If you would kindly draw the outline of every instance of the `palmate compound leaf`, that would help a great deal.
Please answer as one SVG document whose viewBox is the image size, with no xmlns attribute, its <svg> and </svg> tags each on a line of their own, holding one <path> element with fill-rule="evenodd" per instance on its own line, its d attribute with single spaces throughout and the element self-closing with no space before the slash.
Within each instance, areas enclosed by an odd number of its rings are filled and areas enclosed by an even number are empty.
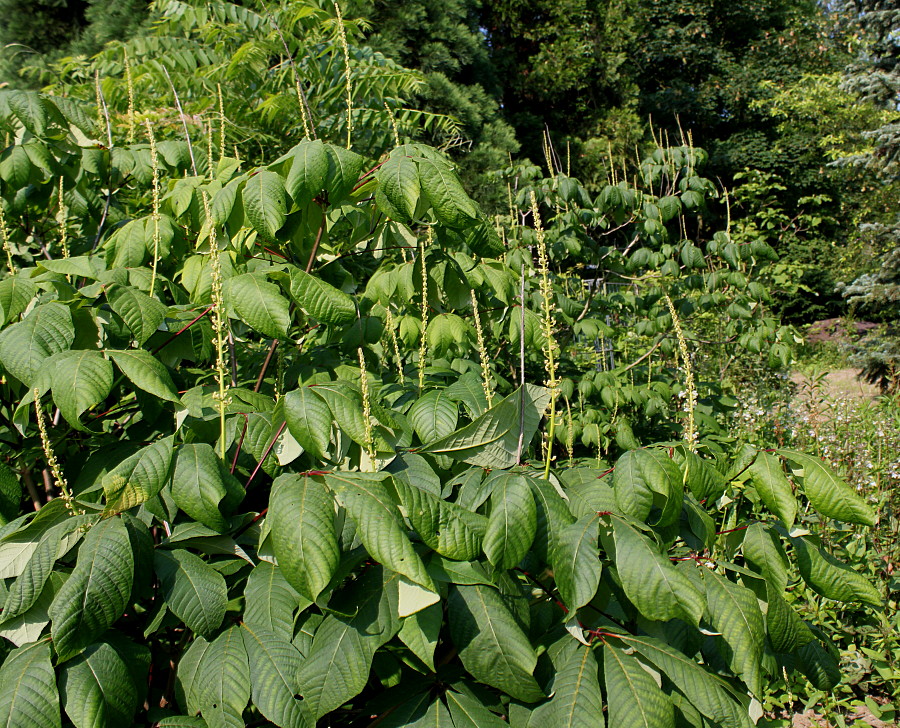
<svg viewBox="0 0 900 728">
<path fill-rule="evenodd" d="M 309 715 L 306 703 L 297 699 L 299 688 L 298 672 L 303 662 L 301 654 L 291 643 L 270 632 L 243 624 L 241 631 L 249 663 L 253 703 L 262 715 L 280 728 L 312 728 L 316 722 Z"/>
<path fill-rule="evenodd" d="M 395 477 L 394 484 L 412 526 L 426 544 L 440 554 L 449 558 L 460 561 L 469 561 L 474 559 L 480 554 L 487 524 L 487 520 L 484 516 L 474 513 L 449 502 L 442 500 L 429 492 Z"/>
<path fill-rule="evenodd" d="M 599 516 L 595 513 L 583 516 L 575 523 L 566 527 L 559 532 L 551 552 L 551 560 L 557 587 L 564 602 L 570 611 L 574 612 L 589 602 L 595 595 L 599 586 L 602 568 L 599 553 Z"/>
<path fill-rule="evenodd" d="M 332 414 L 327 402 L 310 387 L 302 386 L 285 394 L 283 399 L 285 416 L 289 432 L 305 450 L 319 460 L 326 460 L 331 437 Z"/>
<path fill-rule="evenodd" d="M 734 673 L 740 676 L 753 694 L 760 696 L 762 689 L 761 663 L 764 650 L 766 631 L 763 616 L 754 593 L 748 589 L 727 579 L 708 569 L 703 572 L 709 618 L 715 630 L 721 633 L 721 638 L 724 643 L 723 654 Z"/>
<path fill-rule="evenodd" d="M 180 404 L 181 402 L 170 374 L 164 365 L 149 352 L 139 349 L 118 351 L 106 351 L 108 355 L 126 377 L 138 388 L 158 398 Z"/>
<path fill-rule="evenodd" d="M 769 453 L 760 451 L 748 471 L 753 485 L 766 507 L 782 521 L 786 528 L 790 529 L 793 525 L 797 512 L 797 501 L 790 483 L 784 473 L 781 459 Z"/>
<path fill-rule="evenodd" d="M 349 473 L 335 473 L 325 476 L 326 484 L 338 497 L 357 526 L 359 535 L 366 549 L 374 559 L 429 590 L 434 591 L 434 585 L 421 559 L 412 546 L 398 509 L 382 481 L 391 476 L 387 474 Z"/>
<path fill-rule="evenodd" d="M 259 273 L 245 273 L 230 278 L 225 282 L 224 291 L 225 300 L 238 317 L 254 330 L 270 338 L 277 339 L 287 339 L 291 322 L 289 301 L 282 295 L 279 286 L 266 280 L 266 275 Z"/>
<path fill-rule="evenodd" d="M 280 567 L 265 561 L 260 561 L 250 573 L 244 591 L 245 610 L 243 616 L 244 623 L 251 627 L 257 627 L 275 633 L 281 638 L 289 640 L 293 637 L 294 615 L 297 610 L 309 606 L 309 601 L 300 595 L 286 580 Z"/>
<path fill-rule="evenodd" d="M 338 614 L 326 616 L 316 631 L 310 648 L 297 674 L 301 693 L 308 709 L 317 719 L 340 706 L 360 693 L 365 687 L 375 652 L 401 629 L 398 614 L 400 575 L 377 565 L 369 569 L 352 585 L 336 596 L 329 605 L 337 610 Z"/>
<path fill-rule="evenodd" d="M 75 330 L 69 308 L 59 303 L 53 302 L 37 306 L 20 322 L 8 327 L 0 333 L 0 361 L 8 372 L 25 384 L 30 386 L 44 360 L 69 348 L 75 339 Z"/>
<path fill-rule="evenodd" d="M 608 720 L 610 727 L 621 728 L 674 728 L 674 706 L 652 677 L 633 654 L 628 654 L 623 650 L 604 641 L 603 646 L 603 668 L 609 711 Z"/>
<path fill-rule="evenodd" d="M 112 517 L 96 524 L 88 531 L 79 549 L 75 568 L 56 596 L 49 610 L 51 621 L 51 634 L 55 650 L 60 660 L 66 660 L 97 639 L 123 614 L 131 593 L 134 576 L 134 555 L 127 528 L 120 517 Z"/>
<path fill-rule="evenodd" d="M 278 477 L 273 484 L 270 496 L 267 520 L 271 529 L 272 542 L 281 573 L 290 585 L 310 601 L 315 601 L 334 575 L 340 560 L 340 550 L 334 524 L 335 510 L 333 497 L 321 482 L 307 475 L 287 474 Z"/>
<path fill-rule="evenodd" d="M 0 725 L 12 728 L 57 728 L 61 725 L 59 696 L 51 658 L 50 644 L 47 639 L 35 643 L 24 645 L 10 652 L 0 668 Z"/>
<path fill-rule="evenodd" d="M 244 725 L 242 714 L 251 697 L 251 678 L 248 657 L 240 627 L 232 626 L 223 632 L 209 645 L 209 649 L 205 651 L 198 665 L 198 676 L 199 686 L 197 698 L 200 704 L 203 716 L 210 725 L 227 725 L 239 728 Z"/>
<path fill-rule="evenodd" d="M 220 626 L 224 617 L 227 603 L 227 591 L 224 577 L 200 558 L 183 549 L 171 551 L 156 549 L 154 553 L 154 565 L 167 606 L 191 631 L 208 636 Z"/>
<path fill-rule="evenodd" d="M 658 639 L 647 636 L 622 635 L 618 637 L 629 647 L 633 648 L 666 676 L 700 713 L 717 722 L 724 728 L 752 728 L 752 723 L 746 711 L 732 698 L 723 681 L 705 670 L 692 659 Z"/>
<path fill-rule="evenodd" d="M 447 436 L 421 449 L 421 452 L 446 455 L 473 465 L 498 469 L 504 469 L 516 464 L 518 454 L 525 452 L 537 430 L 540 419 L 550 400 L 550 391 L 543 387 L 525 385 L 524 390 L 520 388 L 466 426 Z"/>
<path fill-rule="evenodd" d="M 661 450 L 652 448 L 627 451 L 617 462 L 613 475 L 613 487 L 617 504 L 621 512 L 639 521 L 647 521 L 655 504 L 662 511 L 657 518 L 652 521 L 652 525 L 666 526 L 678 520 L 682 508 L 684 495 L 683 476 L 678 465 Z"/>
<path fill-rule="evenodd" d="M 494 488 L 491 497 L 491 510 L 484 538 L 483 549 L 490 562 L 499 569 L 512 569 L 525 557 L 534 539 L 537 525 L 537 516 L 536 505 L 528 482 L 523 476 L 513 476 L 500 479 Z"/>
<path fill-rule="evenodd" d="M 92 728 L 96 726 L 120 726 L 130 725 L 138 705 L 138 689 L 126 662 L 108 642 L 98 642 L 91 645 L 80 655 L 64 664 L 60 672 L 59 686 L 64 710 L 76 728 Z"/>
<path fill-rule="evenodd" d="M 662 555 L 649 539 L 637 531 L 619 517 L 611 516 L 615 548 L 615 564 L 625 593 L 640 613 L 648 619 L 662 621 L 679 618 L 697 627 L 705 608 L 705 600 L 689 578 L 673 566 L 669 559 Z"/>
<path fill-rule="evenodd" d="M 103 476 L 101 482 L 106 498 L 106 507 L 104 514 L 109 515 L 124 511 L 141 504 L 158 494 L 171 477 L 172 469 L 174 436 L 169 436 L 143 448 L 133 455 L 127 458 Z"/>
<path fill-rule="evenodd" d="M 817 593 L 829 599 L 844 602 L 857 602 L 870 604 L 876 607 L 882 606 L 883 602 L 882 596 L 868 580 L 849 566 L 841 562 L 819 546 L 810 537 L 791 538 L 798 568 L 803 579 Z"/>
<path fill-rule="evenodd" d="M 450 634 L 464 667 L 476 680 L 501 690 L 524 702 L 534 702 L 543 698 L 543 693 L 532 675 L 538 659 L 530 642 L 508 610 L 499 593 L 493 588 L 480 585 L 456 586 L 451 589 L 448 603 Z"/>
<path fill-rule="evenodd" d="M 803 489 L 814 508 L 827 517 L 847 522 L 875 526 L 875 512 L 852 488 L 836 475 L 830 467 L 819 458 L 791 450 L 777 450 L 778 454 L 784 457 L 796 466 L 794 470 L 795 475 L 799 475 Z"/>
</svg>

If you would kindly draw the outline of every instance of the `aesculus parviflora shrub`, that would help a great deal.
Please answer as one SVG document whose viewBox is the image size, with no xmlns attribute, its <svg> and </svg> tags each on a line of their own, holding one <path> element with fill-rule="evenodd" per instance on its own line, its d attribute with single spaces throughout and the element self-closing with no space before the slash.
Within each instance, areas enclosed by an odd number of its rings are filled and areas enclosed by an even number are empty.
<svg viewBox="0 0 900 728">
<path fill-rule="evenodd" d="M 11 137 L 0 163 L 7 272 L 0 284 L 0 363 L 3 367 L 0 559 L 0 723 L 20 727 L 154 725 L 165 726 L 456 726 L 749 726 L 759 715 L 763 684 L 795 669 L 823 688 L 839 678 L 828 646 L 785 601 L 784 590 L 801 578 L 824 597 L 879 606 L 880 594 L 794 521 L 801 504 L 833 520 L 873 525 L 874 512 L 818 459 L 793 451 L 722 450 L 694 437 L 626 451 L 610 468 L 560 467 L 535 439 L 556 391 L 494 368 L 519 363 L 521 349 L 482 324 L 518 309 L 520 347 L 531 311 L 546 335 L 549 270 L 532 274 L 521 248 L 506 247 L 439 151 L 411 143 L 374 162 L 341 147 L 307 139 L 267 167 L 244 170 L 236 159 L 217 159 L 210 174 L 181 176 L 180 146 L 139 145 L 104 149 L 69 134 L 83 108 L 34 94 L 0 94 L 0 116 Z M 741 501 L 752 503 L 757 517 L 731 526 Z M 110 186 L 132 174 L 118 165 L 146 164 L 151 174 Z M 19 511 L 23 499 L 41 509 Z"/>
</svg>

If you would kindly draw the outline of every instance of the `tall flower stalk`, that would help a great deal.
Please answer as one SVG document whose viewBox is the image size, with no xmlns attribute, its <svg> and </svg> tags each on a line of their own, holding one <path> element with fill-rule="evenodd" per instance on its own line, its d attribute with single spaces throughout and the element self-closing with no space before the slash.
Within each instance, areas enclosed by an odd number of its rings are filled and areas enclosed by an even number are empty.
<svg viewBox="0 0 900 728">
<path fill-rule="evenodd" d="M 482 384 L 488 408 L 492 406 L 491 375 L 490 364 L 485 342 L 475 291 L 470 291 L 471 296 L 478 347 L 480 361 L 482 372 Z"/>
<path fill-rule="evenodd" d="M 687 344 L 679 318 L 673 302 L 668 294 L 663 294 L 671 316 L 676 336 L 685 374 L 686 406 L 685 440 L 690 451 L 695 452 L 698 438 L 695 423 L 695 409 L 697 404 L 698 396 L 694 378 L 692 365 Z"/>
</svg>

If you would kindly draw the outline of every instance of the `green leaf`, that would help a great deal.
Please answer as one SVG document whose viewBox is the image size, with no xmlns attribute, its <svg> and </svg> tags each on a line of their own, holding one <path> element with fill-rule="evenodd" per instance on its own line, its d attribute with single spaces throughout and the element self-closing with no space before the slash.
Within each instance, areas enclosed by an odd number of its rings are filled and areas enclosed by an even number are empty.
<svg viewBox="0 0 900 728">
<path fill-rule="evenodd" d="M 865 577 L 846 564 L 842 563 L 807 537 L 791 539 L 796 557 L 798 568 L 805 582 L 817 593 L 829 599 L 844 602 L 857 602 L 870 604 L 880 608 L 883 604 L 882 596 Z"/>
<path fill-rule="evenodd" d="M 19 508 L 23 492 L 23 488 L 18 479 L 12 471 L 7 465 L 0 463 L 0 526 L 4 525 L 15 518 L 19 513 Z"/>
<path fill-rule="evenodd" d="M 496 469 L 504 469 L 516 464 L 521 439 L 521 452 L 525 452 L 537 430 L 538 423 L 549 402 L 550 394 L 548 389 L 526 384 L 524 390 L 520 388 L 469 424 L 449 435 L 421 449 L 421 452 L 443 454 L 474 465 Z"/>
<path fill-rule="evenodd" d="M 198 557 L 181 548 L 171 551 L 156 549 L 154 553 L 154 566 L 168 607 L 191 631 L 208 636 L 220 626 L 224 617 L 227 603 L 227 591 L 224 577 Z"/>
<path fill-rule="evenodd" d="M 49 368 L 53 398 L 61 413 L 69 424 L 77 430 L 88 431 L 79 421 L 82 413 L 105 399 L 111 390 L 113 382 L 112 364 L 97 350 L 79 350 L 58 353 L 44 363 L 44 367 Z"/>
<path fill-rule="evenodd" d="M 10 652 L 0 668 L 0 724 L 13 728 L 58 728 L 61 724 L 59 699 L 54 671 L 51 661 L 50 641 L 43 641 L 23 646 Z"/>
<path fill-rule="evenodd" d="M 335 511 L 333 498 L 321 483 L 306 475 L 287 474 L 278 477 L 273 484 L 269 502 L 267 521 L 271 529 L 272 544 L 282 573 L 289 584 L 310 601 L 315 601 L 334 575 L 340 560 L 340 550 L 334 525 Z"/>
<path fill-rule="evenodd" d="M 537 657 L 527 637 L 520 628 L 495 589 L 479 585 L 453 587 L 448 602 L 450 634 L 464 667 L 478 681 L 499 689 L 524 702 L 535 702 L 544 696 L 533 675 Z"/>
<path fill-rule="evenodd" d="M 210 643 L 201 636 L 196 636 L 179 660 L 176 672 L 175 691 L 179 703 L 188 713 L 195 714 L 201 710 L 200 694 L 203 685 L 200 680 L 199 665 L 205 654 L 210 648 Z"/>
<path fill-rule="evenodd" d="M 654 506 L 661 509 L 660 515 L 649 523 L 653 525 L 666 526 L 675 522 L 680 514 L 683 502 L 683 476 L 677 464 L 663 452 L 657 449 L 639 449 L 629 451 L 619 458 L 613 473 L 613 487 L 618 507 L 625 514 L 639 521 L 647 521 Z"/>
<path fill-rule="evenodd" d="M 118 351 L 107 350 L 107 354 L 115 363 L 126 377 L 138 388 L 160 399 L 170 401 L 180 405 L 181 401 L 171 377 L 165 366 L 149 352 L 138 349 Z"/>
<path fill-rule="evenodd" d="M 361 473 L 336 473 L 325 477 L 326 483 L 338 496 L 357 526 L 359 536 L 370 555 L 377 561 L 430 590 L 434 590 L 433 583 L 408 537 L 402 518 L 387 489 L 382 483 L 387 474 L 373 475 Z"/>
<path fill-rule="evenodd" d="M 25 277 L 10 277 L 3 279 L 0 283 L 0 323 L 4 324 L 18 317 L 27 307 L 38 291 L 37 285 Z"/>
<path fill-rule="evenodd" d="M 731 696 L 722 680 L 707 672 L 692 659 L 657 639 L 646 636 L 627 636 L 623 635 L 619 638 L 637 651 L 664 674 L 688 699 L 703 715 L 721 724 L 722 728 L 752 728 L 752 724 L 746 711 Z"/>
<path fill-rule="evenodd" d="M 393 482 L 413 528 L 427 545 L 443 556 L 460 561 L 469 561 L 474 559 L 480 554 L 485 533 L 486 519 L 480 515 L 443 500 L 415 485 L 405 482 L 397 477 Z"/>
<path fill-rule="evenodd" d="M 29 91 L 15 90 L 7 97 L 10 109 L 28 131 L 39 137 L 44 136 L 51 121 L 48 112 L 48 103 L 37 91 Z"/>
<path fill-rule="evenodd" d="M 422 192 L 431 204 L 438 221 L 452 229 L 462 229 L 472 224 L 478 217 L 478 209 L 465 191 L 457 175 L 450 165 L 437 159 L 420 159 L 418 162 L 419 176 Z"/>
<path fill-rule="evenodd" d="M 458 404 L 443 391 L 436 390 L 427 393 L 416 401 L 407 413 L 408 419 L 423 443 L 428 444 L 448 435 L 456 428 L 458 421 Z"/>
<path fill-rule="evenodd" d="M 576 519 L 570 512 L 566 501 L 562 498 L 554 485 L 544 479 L 528 478 L 537 508 L 537 527 L 533 548 L 539 559 L 546 563 L 552 563 L 552 551 L 563 530 L 574 523 Z M 595 508 L 590 511 L 595 514 L 599 509 Z"/>
<path fill-rule="evenodd" d="M 253 628 L 259 628 L 275 633 L 281 638 L 289 640 L 293 637 L 294 613 L 300 608 L 304 608 L 309 605 L 309 601 L 303 598 L 286 580 L 280 567 L 265 561 L 260 561 L 249 575 L 244 591 L 245 610 L 243 616 L 244 623 Z"/>
<path fill-rule="evenodd" d="M 121 518 L 114 517 L 99 522 L 88 531 L 79 550 L 75 568 L 69 578 L 58 592 L 49 610 L 54 648 L 60 660 L 66 660 L 97 639 L 124 613 L 131 592 L 134 575 L 134 556 L 127 528 Z"/>
<path fill-rule="evenodd" d="M 704 598 L 687 576 L 673 566 L 670 561 L 651 545 L 650 541 L 620 518 L 612 516 L 615 547 L 615 564 L 625 593 L 640 613 L 648 619 L 662 621 L 679 618 L 697 627 L 705 608 Z"/>
<path fill-rule="evenodd" d="M 536 531 L 536 505 L 528 482 L 522 476 L 504 478 L 495 486 L 491 498 L 491 510 L 484 539 L 483 550 L 489 561 L 499 569 L 510 569 L 516 566 L 526 555 L 534 539 Z"/>
<path fill-rule="evenodd" d="M 319 278 L 294 267 L 290 271 L 290 295 L 307 316 L 326 324 L 341 326 L 357 319 L 356 305 L 352 297 Z"/>
<path fill-rule="evenodd" d="M 789 580 L 788 560 L 778 535 L 772 528 L 761 523 L 753 523 L 746 529 L 742 544 L 742 552 L 749 565 L 764 576 L 767 582 L 780 591 L 784 590 Z"/>
<path fill-rule="evenodd" d="M 130 725 L 138 705 L 138 693 L 127 664 L 113 647 L 104 641 L 91 645 L 79 656 L 63 665 L 60 674 L 59 686 L 64 709 L 76 728 L 87 728 L 97 726 L 108 726 Z"/>
<path fill-rule="evenodd" d="M 445 693 L 445 697 L 455 728 L 503 728 L 508 725 L 495 714 L 466 694 L 450 690 Z"/>
<path fill-rule="evenodd" d="M 379 185 L 378 189 L 388 201 L 391 209 L 383 211 L 400 222 L 407 223 L 413 221 L 420 194 L 420 190 L 418 166 L 413 159 L 403 155 L 389 157 L 379 169 L 376 176 Z"/>
<path fill-rule="evenodd" d="M 572 613 L 590 602 L 598 590 L 602 570 L 598 547 L 599 529 L 599 517 L 596 513 L 583 516 L 577 522 L 562 529 L 559 533 L 552 551 L 551 560 L 557 587 L 564 602 Z"/>
<path fill-rule="evenodd" d="M 165 305 L 134 287 L 110 283 L 105 286 L 106 295 L 110 306 L 114 312 L 121 316 L 132 333 L 136 342 L 140 347 L 157 330 L 165 318 L 168 309 Z"/>
<path fill-rule="evenodd" d="M 597 662 L 591 647 L 579 645 L 558 669 L 553 682 L 553 698 L 550 704 L 552 708 L 547 715 L 553 718 L 552 725 L 562 728 L 603 728 L 604 724 L 602 695 L 599 680 Z M 624 723 L 610 722 L 611 727 L 626 728 Z M 664 728 L 663 724 L 653 728 Z"/>
<path fill-rule="evenodd" d="M 401 626 L 397 617 L 399 575 L 377 566 L 370 569 L 330 605 L 351 616 L 328 615 L 316 631 L 310 648 L 298 672 L 298 679 L 305 706 L 317 719 L 342 705 L 360 693 L 366 686 L 372 661 L 376 651 L 396 634 Z"/>
<path fill-rule="evenodd" d="M 768 582 L 766 586 L 767 598 L 766 627 L 773 651 L 784 653 L 790 653 L 813 640 L 814 636 L 809 628 L 796 612 L 785 600 L 781 595 L 782 590 Z"/>
<path fill-rule="evenodd" d="M 306 700 L 301 703 L 295 696 L 298 692 L 299 684 L 296 676 L 303 662 L 300 652 L 289 642 L 270 632 L 243 624 L 241 630 L 249 661 L 253 703 L 263 716 L 281 728 L 312 728 L 314 721 L 307 718 Z"/>
<path fill-rule="evenodd" d="M 362 156 L 344 148 L 329 144 L 325 144 L 325 149 L 328 159 L 328 173 L 326 179 L 326 189 L 329 205 L 336 205 L 346 198 L 358 181 L 365 161 Z"/>
<path fill-rule="evenodd" d="M 748 471 L 753 485 L 766 507 L 782 521 L 786 528 L 790 529 L 793 525 L 797 511 L 797 502 L 790 483 L 783 472 L 781 460 L 772 454 L 760 451 Z"/>
<path fill-rule="evenodd" d="M 228 522 L 220 510 L 220 505 L 229 493 L 229 484 L 225 482 L 227 471 L 223 474 L 219 459 L 212 447 L 205 443 L 182 445 L 176 457 L 172 489 L 172 496 L 177 506 L 189 516 L 218 532 L 225 532 L 228 528 Z"/>
<path fill-rule="evenodd" d="M 741 677 L 752 693 L 760 697 L 762 689 L 762 677 L 760 669 L 764 650 L 765 630 L 764 619 L 753 592 L 707 569 L 702 573 L 706 592 L 709 618 L 715 629 L 720 632 L 724 643 L 723 655 L 734 673 Z"/>
<path fill-rule="evenodd" d="M 263 170 L 251 175 L 247 181 L 242 191 L 244 210 L 246 218 L 257 232 L 268 241 L 275 241 L 277 231 L 283 226 L 286 216 L 286 194 L 284 185 L 280 176 L 273 172 Z"/>
<path fill-rule="evenodd" d="M 320 140 L 304 140 L 291 150 L 292 163 L 285 184 L 286 189 L 298 208 L 304 208 L 323 190 L 329 167 L 329 159 L 324 146 Z"/>
<path fill-rule="evenodd" d="M 43 362 L 51 356 L 69 349 L 75 338 L 75 330 L 69 308 L 59 303 L 52 302 L 37 306 L 20 322 L 10 326 L 0 333 L 0 361 L 7 371 L 26 385 L 30 386 Z"/>
<path fill-rule="evenodd" d="M 608 725 L 618 728 L 675 728 L 674 707 L 653 678 L 635 657 L 604 641 L 603 645 L 604 675 L 609 705 Z"/>
<path fill-rule="evenodd" d="M 871 526 L 875 526 L 875 512 L 854 490 L 835 474 L 832 469 L 819 458 L 791 450 L 777 450 L 778 454 L 786 458 L 797 466 L 794 471 L 801 479 L 803 489 L 815 509 L 827 517 L 848 522 Z"/>
<path fill-rule="evenodd" d="M 223 632 L 209 645 L 209 649 L 205 651 L 198 665 L 198 679 L 199 683 L 197 698 L 200 704 L 202 714 L 209 724 L 228 724 L 238 726 L 243 726 L 242 714 L 251 697 L 251 678 L 248 657 L 240 627 L 233 626 Z"/>
<path fill-rule="evenodd" d="M 240 319 L 256 331 L 270 338 L 277 339 L 286 339 L 291 323 L 289 301 L 281 295 L 281 289 L 275 284 L 268 282 L 264 274 L 254 273 L 246 273 L 231 278 L 226 281 L 224 288 L 225 299 Z"/>
<path fill-rule="evenodd" d="M 105 493 L 107 505 L 104 514 L 109 515 L 130 509 L 145 502 L 159 493 L 171 476 L 172 466 L 174 436 L 169 436 L 143 448 L 133 455 L 127 458 L 103 476 L 101 483 Z"/>
<path fill-rule="evenodd" d="M 304 386 L 285 394 L 283 401 L 285 417 L 289 431 L 305 451 L 309 453 L 318 460 L 326 460 L 331 437 L 332 414 L 327 402 L 310 387 Z"/>
<path fill-rule="evenodd" d="M 434 657 L 434 652 L 438 642 L 440 630 L 443 622 L 443 611 L 441 603 L 436 603 L 416 612 L 404 618 L 398 635 L 401 641 L 424 663 L 432 670 L 435 670 Z"/>
</svg>

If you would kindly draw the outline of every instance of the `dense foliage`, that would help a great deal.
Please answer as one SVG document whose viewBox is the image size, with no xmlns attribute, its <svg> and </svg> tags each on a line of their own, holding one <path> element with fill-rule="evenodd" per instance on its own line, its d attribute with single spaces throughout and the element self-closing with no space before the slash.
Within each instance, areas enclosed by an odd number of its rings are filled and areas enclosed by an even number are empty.
<svg viewBox="0 0 900 728">
<path fill-rule="evenodd" d="M 701 171 L 705 155 L 691 144 L 653 149 L 634 176 L 616 172 L 592 194 L 560 163 L 506 169 L 508 213 L 490 218 L 467 193 L 447 156 L 421 143 L 392 144 L 391 117 L 376 102 L 410 72 L 344 44 L 348 28 L 331 14 L 265 17 L 232 6 L 169 4 L 170 20 L 196 32 L 136 38 L 129 66 L 112 78 L 115 46 L 95 61 L 104 71 L 99 90 L 66 85 L 67 97 L 0 91 L 2 235 L 7 271 L 0 285 L 2 466 L 0 719 L 10 725 L 315 726 L 494 725 L 749 726 L 760 716 L 763 685 L 795 670 L 826 691 L 839 677 L 828 643 L 784 598 L 787 583 L 803 583 L 830 600 L 880 607 L 883 594 L 829 552 L 826 541 L 798 520 L 801 509 L 850 524 L 874 525 L 873 508 L 818 458 L 790 449 L 770 451 L 735 442 L 721 428 L 718 384 L 731 362 L 786 361 L 789 333 L 767 312 L 764 276 L 775 255 L 765 240 L 735 241 L 728 225 L 713 233 L 700 215 L 718 192 Z M 308 118 L 293 81 L 297 62 L 264 60 L 308 32 L 323 45 L 300 79 L 322 78 Z M 149 55 L 175 39 L 207 57 L 209 64 L 165 74 Z M 697 381 L 705 369 L 691 351 L 699 340 L 723 347 L 714 384 Z M 269 70 L 252 86 L 231 58 L 242 50 Z M 258 18 L 258 35 L 235 50 L 232 22 Z M 149 106 L 162 95 L 162 75 L 188 114 Z M 309 126 L 300 144 L 269 154 L 268 141 L 303 136 L 303 118 Z M 292 113 L 264 113 L 279 92 Z"/>
</svg>

